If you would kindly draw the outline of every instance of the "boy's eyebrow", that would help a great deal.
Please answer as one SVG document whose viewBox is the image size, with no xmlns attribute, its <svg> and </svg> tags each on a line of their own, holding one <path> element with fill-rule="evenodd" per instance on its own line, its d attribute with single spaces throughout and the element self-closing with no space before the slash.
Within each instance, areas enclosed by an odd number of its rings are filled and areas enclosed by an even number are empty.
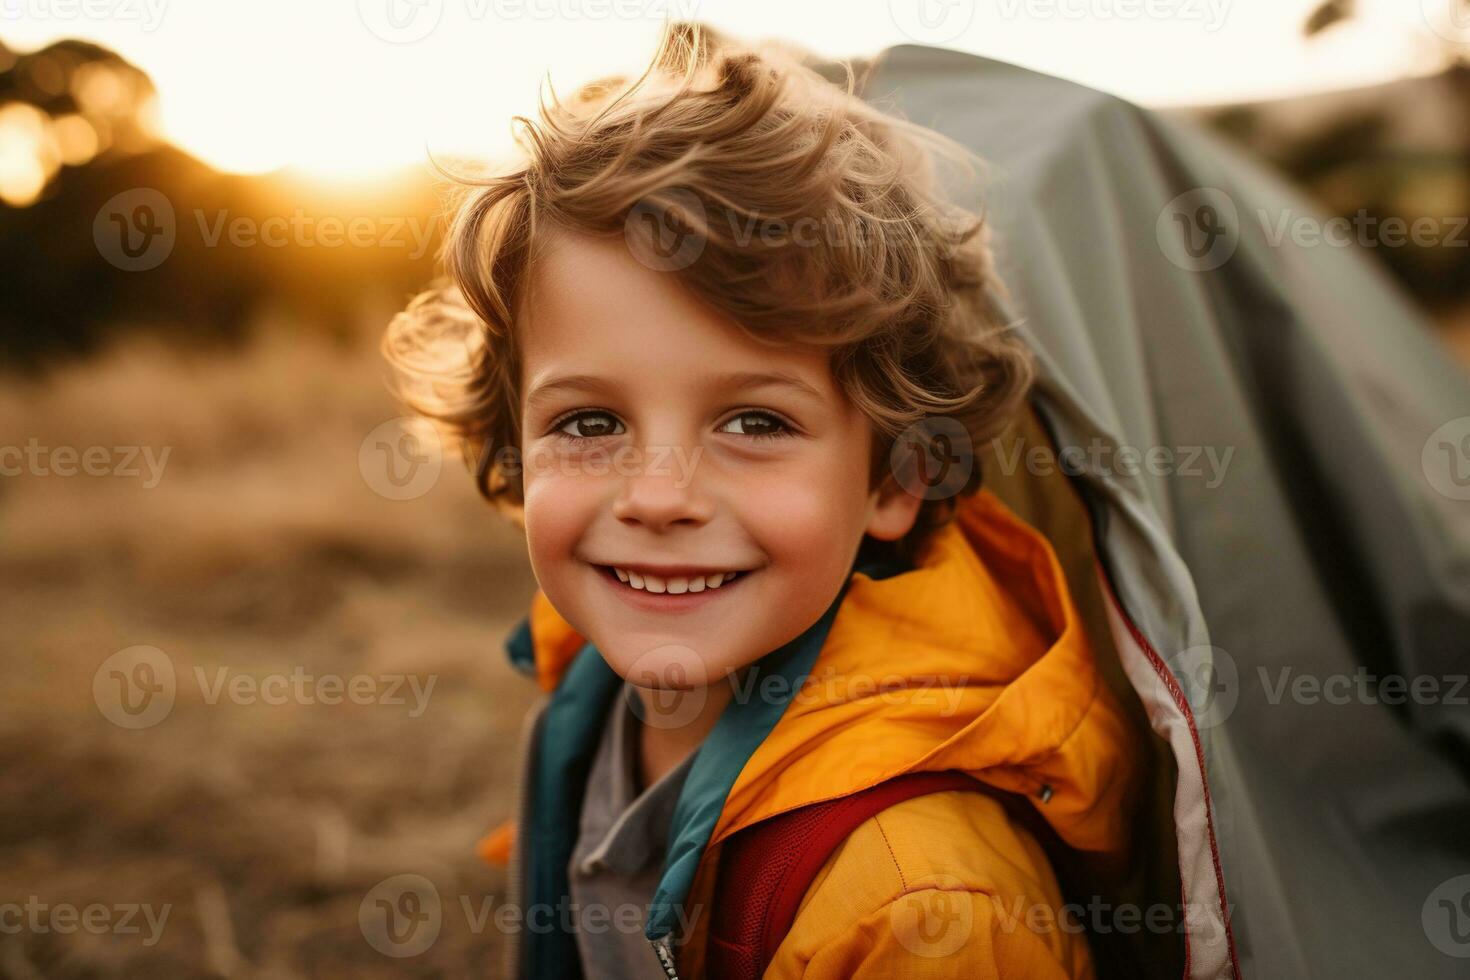
<svg viewBox="0 0 1470 980">
<path fill-rule="evenodd" d="M 611 387 L 607 381 L 594 375 L 578 375 L 554 376 L 536 383 L 526 393 L 526 405 L 531 405 L 559 391 L 568 391 L 592 393 L 605 392 Z"/>
<path fill-rule="evenodd" d="M 705 380 L 708 385 L 736 389 L 743 389 L 767 387 L 781 387 L 793 389 L 798 392 L 820 400 L 824 397 L 817 389 L 796 375 L 778 371 L 766 372 L 741 372 L 711 376 Z"/>
<path fill-rule="evenodd" d="M 824 398 L 817 389 L 796 375 L 778 371 L 750 371 L 706 376 L 700 379 L 701 387 L 708 389 L 739 390 L 767 387 L 784 387 L 818 400 Z M 531 405 L 559 391 L 568 391 L 590 393 L 604 393 L 614 387 L 609 381 L 595 375 L 580 374 L 578 375 L 554 376 L 534 384 L 526 394 L 526 405 Z"/>
</svg>

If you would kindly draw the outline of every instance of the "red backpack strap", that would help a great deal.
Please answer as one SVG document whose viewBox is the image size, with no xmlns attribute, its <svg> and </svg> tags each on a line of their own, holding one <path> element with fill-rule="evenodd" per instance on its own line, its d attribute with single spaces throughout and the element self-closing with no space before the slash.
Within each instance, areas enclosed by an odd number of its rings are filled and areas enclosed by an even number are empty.
<svg viewBox="0 0 1470 980">
<path fill-rule="evenodd" d="M 759 980 L 791 926 L 811 882 L 833 852 L 860 824 L 897 803 L 932 793 L 956 790 L 998 793 L 976 779 L 957 771 L 910 773 L 848 796 L 813 804 L 771 817 L 734 834 L 722 844 L 706 952 L 706 975 L 712 980 Z"/>
</svg>

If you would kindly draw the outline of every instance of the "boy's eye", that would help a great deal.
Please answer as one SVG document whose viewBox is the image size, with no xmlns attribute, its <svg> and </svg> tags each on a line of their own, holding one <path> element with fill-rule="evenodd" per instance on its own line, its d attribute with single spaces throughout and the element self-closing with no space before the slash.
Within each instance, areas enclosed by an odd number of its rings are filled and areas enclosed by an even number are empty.
<svg viewBox="0 0 1470 980">
<path fill-rule="evenodd" d="M 557 431 L 576 438 L 593 438 L 621 434 L 623 430 L 622 423 L 615 417 L 607 412 L 597 411 L 589 411 L 576 414 L 563 420 L 557 427 Z"/>
<path fill-rule="evenodd" d="M 791 428 L 783 419 L 771 413 L 758 411 L 745 411 L 734 416 L 720 426 L 719 431 L 732 434 L 748 436 L 774 436 L 783 434 Z"/>
</svg>

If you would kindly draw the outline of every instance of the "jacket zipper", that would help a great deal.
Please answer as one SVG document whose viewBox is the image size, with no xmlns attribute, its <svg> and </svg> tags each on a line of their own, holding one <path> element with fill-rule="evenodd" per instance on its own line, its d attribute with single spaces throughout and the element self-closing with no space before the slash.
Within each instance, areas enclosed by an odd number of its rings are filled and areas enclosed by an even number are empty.
<svg viewBox="0 0 1470 980">
<path fill-rule="evenodd" d="M 679 980 L 674 958 L 672 933 L 650 941 L 667 980 Z"/>
</svg>

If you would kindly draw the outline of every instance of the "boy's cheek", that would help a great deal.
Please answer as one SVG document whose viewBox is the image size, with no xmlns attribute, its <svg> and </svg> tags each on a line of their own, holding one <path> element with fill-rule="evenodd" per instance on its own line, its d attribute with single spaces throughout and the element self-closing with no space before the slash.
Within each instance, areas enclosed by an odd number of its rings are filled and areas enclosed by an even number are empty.
<svg viewBox="0 0 1470 980">
<path fill-rule="evenodd" d="M 554 475 L 528 476 L 524 488 L 523 509 L 528 548 L 533 565 L 539 577 L 553 571 L 555 563 L 572 559 L 577 543 L 596 513 L 600 494 L 593 481 Z"/>
<path fill-rule="evenodd" d="M 854 547 L 860 535 L 866 510 L 866 497 L 853 491 L 851 486 L 822 479 L 822 474 L 807 474 L 795 479 L 769 482 L 746 493 L 747 526 L 758 538 L 765 551 L 775 559 L 793 565 L 803 565 L 829 558 L 842 563 L 850 556 L 842 554 L 851 537 Z"/>
</svg>

